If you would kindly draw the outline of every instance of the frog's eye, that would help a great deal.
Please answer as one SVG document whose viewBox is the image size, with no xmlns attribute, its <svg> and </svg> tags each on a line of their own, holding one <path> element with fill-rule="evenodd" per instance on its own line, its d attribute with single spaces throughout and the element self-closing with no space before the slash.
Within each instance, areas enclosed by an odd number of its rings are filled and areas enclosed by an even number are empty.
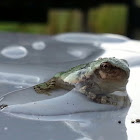
<svg viewBox="0 0 140 140">
<path fill-rule="evenodd" d="M 107 69 L 111 67 L 111 64 L 107 62 L 103 62 L 102 64 L 101 62 L 100 68 L 103 69 Z"/>
</svg>

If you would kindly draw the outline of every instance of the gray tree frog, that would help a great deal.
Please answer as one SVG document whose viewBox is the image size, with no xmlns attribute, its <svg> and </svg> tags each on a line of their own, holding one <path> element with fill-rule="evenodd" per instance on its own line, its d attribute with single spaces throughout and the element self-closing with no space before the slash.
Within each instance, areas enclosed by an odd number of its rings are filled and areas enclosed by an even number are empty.
<svg viewBox="0 0 140 140">
<path fill-rule="evenodd" d="M 89 98 L 91 100 L 97 103 L 105 104 L 109 104 L 117 106 L 120 102 L 124 104 L 124 106 L 126 106 L 131 103 L 130 102 L 128 95 L 120 95 L 120 93 L 124 93 L 126 90 L 126 84 L 127 84 L 130 73 L 129 65 L 128 65 L 127 61 L 122 59 L 118 59 L 114 57 L 109 57 L 111 58 L 99 58 L 99 59 L 86 64 L 82 64 L 72 68 L 64 72 L 57 73 L 55 76 L 48 81 L 38 85 L 34 86 L 34 90 L 38 93 L 50 94 L 50 91 L 54 90 L 58 88 L 63 88 L 69 90 L 75 88 L 75 90 L 83 94 Z M 114 92 L 119 91 L 119 95 Z"/>
</svg>

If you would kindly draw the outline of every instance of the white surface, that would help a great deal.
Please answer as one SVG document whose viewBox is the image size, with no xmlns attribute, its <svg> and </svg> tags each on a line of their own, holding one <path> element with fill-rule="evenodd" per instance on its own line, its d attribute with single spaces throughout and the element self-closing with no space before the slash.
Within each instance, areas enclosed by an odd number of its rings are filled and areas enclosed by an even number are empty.
<svg viewBox="0 0 140 140">
<path fill-rule="evenodd" d="M 130 108 L 121 109 L 121 110 L 110 111 L 92 112 L 92 108 L 96 107 L 91 104 L 89 108 L 85 105 L 84 101 L 81 95 L 78 103 L 76 97 L 74 101 L 67 97 L 62 101 L 61 99 L 62 106 L 53 106 L 53 102 L 48 101 L 53 99 L 56 100 L 62 95 L 59 90 L 59 95 L 54 94 L 53 98 L 44 101 L 45 95 L 35 95 L 31 88 L 11 93 L 6 95 L 3 99 L 1 103 L 5 103 L 14 104 L 13 107 L 15 111 L 12 115 L 9 113 L 0 113 L 1 131 L 1 139 L 8 140 L 12 139 L 11 136 L 17 140 L 28 139 L 28 140 L 32 139 L 37 140 L 37 139 L 58 140 L 58 139 L 65 140 L 125 140 L 139 140 L 140 134 L 139 132 L 140 128 L 140 124 L 136 123 L 132 124 L 131 121 L 140 118 L 140 108 L 139 110 L 140 102 L 140 88 L 140 84 L 139 80 L 140 74 L 140 60 L 139 62 L 140 54 L 140 42 L 131 40 L 127 38 L 114 35 L 103 35 L 81 34 L 68 34 L 64 34 L 56 37 L 58 42 L 63 41 L 64 45 L 69 44 L 70 45 L 60 51 L 63 55 L 63 51 L 69 53 L 69 50 L 74 50 L 73 45 L 68 43 L 73 43 L 80 44 L 77 42 L 82 41 L 79 43 L 84 43 L 86 49 L 86 44 L 87 42 L 90 50 L 93 43 L 93 49 L 91 53 L 87 53 L 86 57 L 82 58 L 79 54 L 78 59 L 73 59 L 68 55 L 64 55 L 64 58 L 62 60 L 62 54 L 57 56 L 59 60 L 59 64 L 54 63 L 56 59 L 52 56 L 52 60 L 47 59 L 47 62 L 53 62 L 53 64 L 49 63 L 45 65 L 32 65 L 32 60 L 30 61 L 30 65 L 23 65 L 18 68 L 13 67 L 9 65 L 2 64 L 1 72 L 2 71 L 20 74 L 32 75 L 36 76 L 40 78 L 40 82 L 47 80 L 55 73 L 59 71 L 65 70 L 71 67 L 80 63 L 88 62 L 99 57 L 114 57 L 126 59 L 130 65 L 130 77 L 129 82 L 127 86 L 127 90 L 129 95 L 132 100 L 132 104 Z M 44 115 L 47 109 L 52 112 L 47 112 L 48 116 L 37 116 L 37 108 L 41 110 L 39 115 Z M 64 109 L 68 108 L 68 110 L 64 110 L 63 104 L 67 99 L 71 102 Z M 37 64 L 44 62 L 46 61 L 39 58 Z M 7 81 L 7 85 L 5 84 L 2 89 L 4 90 L 9 84 Z M 49 106 L 43 106 L 44 102 L 48 102 Z M 49 45 L 43 50 L 48 52 Z M 50 109 L 54 107 L 56 109 L 55 112 Z M 19 81 L 19 85 L 23 86 L 23 83 Z M 76 107 L 81 110 L 77 113 Z M 42 104 L 41 109 L 37 104 Z M 76 50 L 80 49 L 81 47 L 77 46 Z M 70 112 L 71 108 L 73 111 L 75 108 L 75 112 Z M 35 113 L 33 116 L 31 113 L 33 110 Z M 28 51 L 28 56 L 30 56 L 30 51 Z M 16 114 L 17 109 L 20 114 Z M 86 110 L 91 112 L 81 112 Z M 51 41 L 55 41 L 54 37 Z M 118 121 L 122 121 L 119 125 Z M 95 44 L 98 45 L 100 44 L 100 46 L 95 46 Z M 75 102 L 73 107 L 73 101 Z M 12 112 L 9 109 L 8 112 Z M 18 115 L 21 118 L 17 118 Z M 13 87 L 15 86 L 13 82 Z M 37 103 L 33 105 L 34 102 Z M 23 61 L 26 62 L 26 59 Z M 21 61 L 17 62 L 17 64 Z M 56 116 L 49 116 L 54 115 Z"/>
<path fill-rule="evenodd" d="M 118 108 L 111 105 L 105 105 L 94 103 L 93 102 L 88 100 L 85 96 L 81 94 L 76 92 L 73 90 L 66 94 L 58 97 L 47 100 L 38 101 L 20 105 L 21 104 L 12 105 L 2 110 L 4 112 L 15 114 L 18 116 L 23 114 L 28 115 L 28 118 L 30 118 L 29 115 L 33 115 L 38 117 L 41 116 L 53 116 L 73 114 L 83 112 L 91 112 L 109 111 L 117 109 Z M 56 121 L 58 120 L 56 117 Z"/>
</svg>

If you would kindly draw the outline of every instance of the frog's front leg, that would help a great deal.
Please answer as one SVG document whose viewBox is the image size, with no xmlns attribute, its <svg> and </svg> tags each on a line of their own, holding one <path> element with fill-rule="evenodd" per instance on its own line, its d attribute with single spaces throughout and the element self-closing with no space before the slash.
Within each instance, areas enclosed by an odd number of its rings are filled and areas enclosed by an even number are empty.
<svg viewBox="0 0 140 140">
<path fill-rule="evenodd" d="M 116 105 L 116 101 L 115 104 L 111 98 L 104 95 L 96 94 L 92 92 L 86 92 L 88 93 L 84 93 L 87 97 L 88 99 L 94 102 L 101 104 L 111 104 Z"/>
<path fill-rule="evenodd" d="M 101 104 L 104 104 L 115 105 L 116 107 L 117 103 L 118 100 L 114 99 L 114 98 L 112 95 L 111 97 L 106 95 L 100 94 L 95 94 L 91 92 L 87 92 L 89 93 L 86 93 L 87 97 L 94 102 Z"/>
<path fill-rule="evenodd" d="M 50 91 L 53 90 L 57 89 L 56 80 L 56 78 L 53 78 L 48 81 L 34 86 L 34 90 L 38 93 L 41 94 L 45 94 L 50 95 Z"/>
<path fill-rule="evenodd" d="M 86 86 L 82 86 L 84 87 L 80 87 L 80 88 L 76 90 L 79 92 L 87 96 L 88 99 L 94 100 L 96 98 L 96 94 L 87 90 L 89 88 Z"/>
<path fill-rule="evenodd" d="M 116 106 L 120 104 L 124 104 L 128 101 L 127 100 L 126 98 L 128 97 L 122 96 L 120 96 L 112 94 L 98 94 L 95 92 L 91 90 L 90 91 L 88 86 L 84 86 L 80 88 L 79 89 L 78 91 L 83 94 L 87 96 L 87 98 L 93 101 L 94 102 L 101 104 L 107 104 Z"/>
<path fill-rule="evenodd" d="M 93 100 L 94 102 L 102 104 L 106 104 L 113 105 L 117 106 L 117 101 L 119 100 L 117 100 L 112 96 L 105 95 L 101 94 L 100 94 L 96 95 L 96 96 Z"/>
</svg>

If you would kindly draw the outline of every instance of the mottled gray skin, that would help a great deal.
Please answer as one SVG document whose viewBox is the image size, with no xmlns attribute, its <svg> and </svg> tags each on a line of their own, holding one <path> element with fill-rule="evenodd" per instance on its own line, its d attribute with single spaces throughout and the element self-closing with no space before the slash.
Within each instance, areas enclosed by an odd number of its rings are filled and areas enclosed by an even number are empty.
<svg viewBox="0 0 140 140">
<path fill-rule="evenodd" d="M 58 88 L 63 88 L 69 90 L 75 88 L 75 90 L 85 95 L 91 100 L 98 103 L 104 104 L 119 105 L 120 102 L 124 104 L 123 106 L 128 106 L 126 105 L 130 104 L 129 97 L 127 96 L 112 94 L 113 92 L 118 91 L 125 92 L 126 90 L 126 84 L 127 84 L 130 72 L 128 64 L 126 60 L 114 58 L 115 57 L 110 57 L 112 58 L 100 58 L 97 60 L 86 64 L 82 64 L 72 68 L 67 71 L 58 73 L 51 79 L 48 81 L 38 85 L 34 86 L 35 91 L 38 93 L 42 93 L 49 94 L 51 90 L 54 90 Z"/>
</svg>

